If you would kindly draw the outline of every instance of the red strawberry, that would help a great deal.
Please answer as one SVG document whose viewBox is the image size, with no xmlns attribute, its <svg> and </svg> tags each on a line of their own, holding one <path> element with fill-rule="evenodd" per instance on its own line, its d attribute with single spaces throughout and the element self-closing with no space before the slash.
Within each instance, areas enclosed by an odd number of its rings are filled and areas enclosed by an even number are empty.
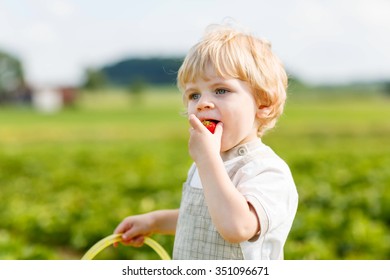
<svg viewBox="0 0 390 280">
<path fill-rule="evenodd" d="M 214 133 L 216 126 L 217 123 L 213 121 L 208 120 L 204 120 L 203 122 L 202 120 L 202 124 L 212 133 Z"/>
</svg>

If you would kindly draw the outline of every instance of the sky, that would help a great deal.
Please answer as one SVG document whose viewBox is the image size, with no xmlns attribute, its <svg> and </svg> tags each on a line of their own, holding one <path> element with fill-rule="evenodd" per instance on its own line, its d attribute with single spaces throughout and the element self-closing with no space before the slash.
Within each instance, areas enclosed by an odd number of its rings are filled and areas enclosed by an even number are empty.
<svg viewBox="0 0 390 280">
<path fill-rule="evenodd" d="M 27 81 L 34 85 L 76 85 L 82 82 L 86 68 L 91 67 L 99 67 L 133 57 L 184 56 L 190 47 L 200 39 L 209 24 L 221 23 L 228 19 L 257 36 L 265 38 L 271 42 L 274 51 L 284 63 L 289 74 L 313 84 L 363 82 L 374 80 L 390 79 L 390 1 L 386 0 L 230 0 L 98 0 L 0 0 L 0 49 L 21 59 Z"/>
</svg>

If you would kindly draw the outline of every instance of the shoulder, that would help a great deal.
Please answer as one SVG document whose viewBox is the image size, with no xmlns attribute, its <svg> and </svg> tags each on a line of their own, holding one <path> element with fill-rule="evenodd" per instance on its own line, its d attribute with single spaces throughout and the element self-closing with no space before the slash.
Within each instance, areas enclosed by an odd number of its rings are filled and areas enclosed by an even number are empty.
<svg viewBox="0 0 390 280">
<path fill-rule="evenodd" d="M 286 162 L 280 157 L 268 146 L 264 145 L 264 146 L 249 153 L 247 158 L 244 162 L 230 178 L 239 191 L 244 194 L 250 194 L 248 193 L 264 196 L 270 196 L 269 199 L 277 201 L 283 197 L 289 200 L 297 198 L 297 189 L 290 169 Z M 275 195 L 274 199 L 270 198 Z"/>
<path fill-rule="evenodd" d="M 279 156 L 268 146 L 263 143 L 261 146 L 247 154 L 239 169 L 240 173 L 245 174 L 251 176 L 256 176 L 261 174 L 268 173 L 278 174 L 289 177 L 292 177 L 290 169 L 287 163 Z"/>
<path fill-rule="evenodd" d="M 244 195 L 248 202 L 250 202 L 255 209 L 259 217 L 263 233 L 282 224 L 289 225 L 295 215 L 298 201 L 298 195 L 295 183 L 289 167 L 285 161 L 280 157 L 269 147 L 265 145 L 260 149 L 257 149 L 248 154 L 248 159 L 237 171 L 231 179 L 240 193 Z"/>
</svg>

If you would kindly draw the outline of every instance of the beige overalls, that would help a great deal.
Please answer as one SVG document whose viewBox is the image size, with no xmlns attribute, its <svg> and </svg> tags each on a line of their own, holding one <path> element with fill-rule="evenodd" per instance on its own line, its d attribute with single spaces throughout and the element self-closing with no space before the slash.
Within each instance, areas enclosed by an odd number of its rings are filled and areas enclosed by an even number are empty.
<svg viewBox="0 0 390 280">
<path fill-rule="evenodd" d="M 227 243 L 220 235 L 213 224 L 206 204 L 203 189 L 191 187 L 190 183 L 195 171 L 195 165 L 193 165 L 190 171 L 187 179 L 183 186 L 183 191 L 178 220 L 173 255 L 173 259 L 184 260 L 218 260 L 231 259 L 240 260 L 244 259 L 240 244 Z M 228 172 L 231 179 L 241 164 L 236 164 L 236 168 Z M 252 160 L 252 156 L 246 157 L 241 158 L 242 163 Z M 244 150 L 239 150 L 238 153 L 244 155 L 248 152 L 244 147 Z"/>
</svg>

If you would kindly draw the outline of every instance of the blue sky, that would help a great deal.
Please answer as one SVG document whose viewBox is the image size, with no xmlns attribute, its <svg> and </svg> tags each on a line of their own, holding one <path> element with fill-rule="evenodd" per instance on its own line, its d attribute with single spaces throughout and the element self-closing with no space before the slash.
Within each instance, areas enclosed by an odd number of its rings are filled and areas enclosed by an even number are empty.
<svg viewBox="0 0 390 280">
<path fill-rule="evenodd" d="M 290 72 L 310 83 L 342 83 L 352 81 L 365 81 L 375 79 L 390 79 L 390 0 L 277 0 L 273 1 L 259 0 L 159 0 L 116 0 L 104 1 L 82 0 L 0 0 L 0 49 L 14 54 L 22 60 L 28 81 L 36 85 L 52 85 L 77 84 L 81 80 L 86 67 L 96 67 L 128 57 L 153 56 L 184 55 L 190 47 L 200 39 L 206 26 L 212 23 L 219 23 L 228 17 L 233 18 L 237 23 L 258 36 L 266 38 L 271 41 L 275 52 L 284 62 Z"/>
</svg>

